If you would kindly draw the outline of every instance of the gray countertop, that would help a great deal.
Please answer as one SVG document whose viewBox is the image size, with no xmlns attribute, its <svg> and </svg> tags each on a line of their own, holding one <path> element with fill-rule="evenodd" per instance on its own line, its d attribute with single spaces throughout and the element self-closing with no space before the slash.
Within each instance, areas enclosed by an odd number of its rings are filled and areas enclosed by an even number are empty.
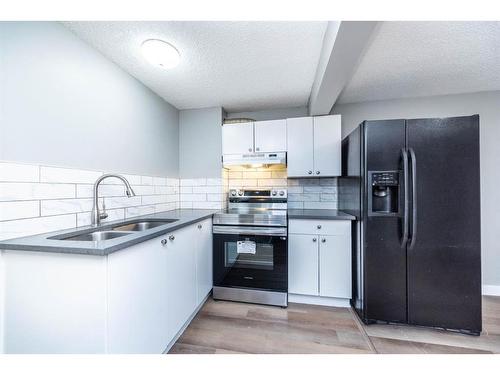
<svg viewBox="0 0 500 375">
<path fill-rule="evenodd" d="M 356 217 L 338 210 L 328 209 L 290 209 L 287 211 L 288 215 L 288 219 L 310 219 L 333 220 L 356 220 Z"/>
<path fill-rule="evenodd" d="M 89 226 L 69 229 L 53 232 L 7 240 L 0 242 L 0 249 L 5 250 L 17 250 L 62 253 L 80 254 L 104 256 L 114 252 L 167 233 L 210 217 L 219 210 L 187 209 L 181 209 L 168 211 L 104 223 L 98 227 Z M 177 221 L 140 232 L 134 232 L 128 235 L 121 237 L 104 241 L 76 241 L 53 239 L 49 239 L 49 237 L 64 237 L 65 234 L 83 234 L 94 231 L 98 228 L 100 230 L 109 230 L 118 224 L 124 224 L 140 220 L 146 220 L 149 219 L 159 220 L 164 219 L 176 219 Z"/>
</svg>

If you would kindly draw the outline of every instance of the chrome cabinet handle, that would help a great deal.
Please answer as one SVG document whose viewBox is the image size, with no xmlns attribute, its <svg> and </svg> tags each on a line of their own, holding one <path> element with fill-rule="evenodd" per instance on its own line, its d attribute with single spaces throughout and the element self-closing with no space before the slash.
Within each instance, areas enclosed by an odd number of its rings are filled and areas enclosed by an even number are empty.
<svg viewBox="0 0 500 375">
<path fill-rule="evenodd" d="M 163 239 L 162 238 L 161 243 L 163 246 L 167 244 L 167 239 Z"/>
<path fill-rule="evenodd" d="M 316 171 L 316 174 L 319 175 L 320 173 L 320 171 Z"/>
<path fill-rule="evenodd" d="M 252 150 L 252 148 L 249 148 L 248 151 L 251 152 Z"/>
<path fill-rule="evenodd" d="M 199 223 L 197 227 L 199 228 L 197 229 L 199 229 L 203 228 L 202 227 L 201 223 L 200 225 Z"/>
<path fill-rule="evenodd" d="M 171 235 L 167 238 L 170 238 L 168 239 L 172 241 L 175 240 L 175 236 L 173 235 Z"/>
<path fill-rule="evenodd" d="M 322 227 L 322 225 L 317 225 L 317 229 L 321 229 Z"/>
<path fill-rule="evenodd" d="M 325 237 L 324 239 L 323 237 L 321 240 L 322 243 L 325 243 L 326 241 Z"/>
<path fill-rule="evenodd" d="M 313 173 L 312 172 L 310 169 L 308 172 L 309 175 Z"/>
<path fill-rule="evenodd" d="M 261 149 L 258 147 L 257 146 L 256 151 L 259 151 Z"/>
<path fill-rule="evenodd" d="M 317 237 L 313 238 L 313 242 L 317 242 L 317 238 L 315 238 Z"/>
</svg>

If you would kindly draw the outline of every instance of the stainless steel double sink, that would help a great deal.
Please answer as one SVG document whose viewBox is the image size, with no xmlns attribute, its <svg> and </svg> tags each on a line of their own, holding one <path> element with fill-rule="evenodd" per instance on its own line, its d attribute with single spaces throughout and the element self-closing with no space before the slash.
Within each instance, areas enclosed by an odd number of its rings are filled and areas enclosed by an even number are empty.
<svg viewBox="0 0 500 375">
<path fill-rule="evenodd" d="M 178 219 L 163 219 L 161 220 L 141 220 L 133 221 L 123 224 L 117 224 L 116 226 L 112 226 L 106 229 L 102 228 L 97 228 L 92 231 L 78 234 L 70 233 L 63 236 L 55 236 L 48 239 L 53 239 L 71 241 L 103 241 L 117 238 L 154 228 L 167 224 L 178 221 Z"/>
</svg>

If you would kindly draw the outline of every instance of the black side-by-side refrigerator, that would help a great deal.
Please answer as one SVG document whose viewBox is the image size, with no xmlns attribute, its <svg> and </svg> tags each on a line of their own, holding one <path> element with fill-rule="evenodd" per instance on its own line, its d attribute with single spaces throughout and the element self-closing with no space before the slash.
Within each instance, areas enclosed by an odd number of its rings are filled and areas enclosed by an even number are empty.
<svg viewBox="0 0 500 375">
<path fill-rule="evenodd" d="M 479 115 L 465 117 L 366 121 L 361 124 L 342 141 L 343 177 L 339 179 L 339 209 L 354 214 L 358 219 L 353 228 L 353 294 L 352 305 L 365 323 L 388 322 L 442 328 L 478 335 L 481 331 L 481 276 Z"/>
</svg>

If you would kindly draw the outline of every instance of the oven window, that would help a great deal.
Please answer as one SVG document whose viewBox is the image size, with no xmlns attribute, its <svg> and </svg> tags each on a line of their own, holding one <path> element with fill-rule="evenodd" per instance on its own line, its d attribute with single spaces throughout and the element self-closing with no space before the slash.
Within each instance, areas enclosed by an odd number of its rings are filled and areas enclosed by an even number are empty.
<svg viewBox="0 0 500 375">
<path fill-rule="evenodd" d="M 238 245 L 238 241 L 224 242 L 224 252 L 225 268 L 244 268 L 249 269 L 274 270 L 274 247 L 272 243 L 256 243 L 248 240 L 240 242 L 245 242 L 245 244 Z M 245 252 L 244 248 L 245 246 L 250 249 L 254 246 L 254 251 Z"/>
</svg>

